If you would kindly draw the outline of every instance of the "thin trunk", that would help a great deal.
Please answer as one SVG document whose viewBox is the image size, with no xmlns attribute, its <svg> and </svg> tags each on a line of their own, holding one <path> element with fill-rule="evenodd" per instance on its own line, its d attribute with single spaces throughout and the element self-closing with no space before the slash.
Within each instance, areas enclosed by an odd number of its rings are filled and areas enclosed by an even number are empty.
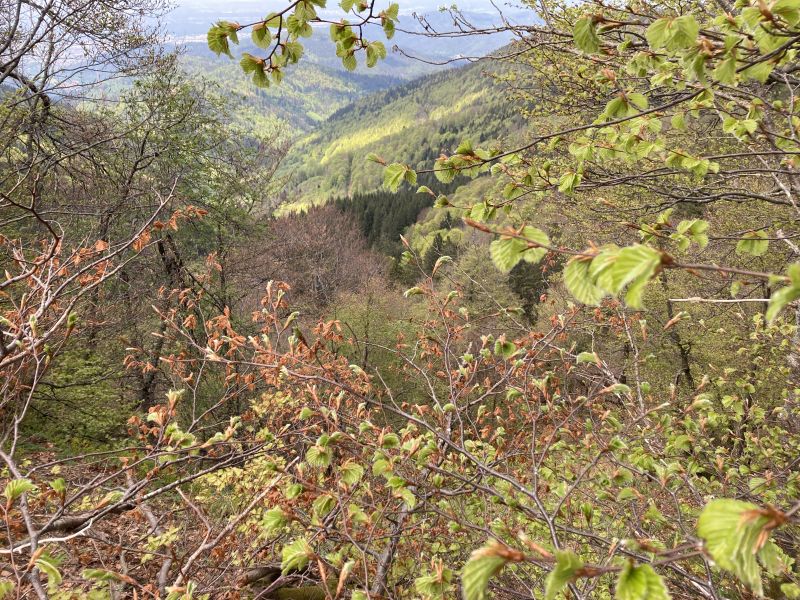
<svg viewBox="0 0 800 600">
<path fill-rule="evenodd" d="M 695 389 L 695 383 L 691 371 L 689 346 L 683 342 L 679 333 L 675 327 L 671 327 L 669 331 L 669 337 L 678 350 L 681 363 L 681 372 L 676 382 L 680 380 L 681 374 L 691 389 Z M 666 296 L 666 308 L 668 321 L 672 321 L 674 317 L 674 310 L 672 304 L 669 299 L 669 292 L 666 274 L 663 270 L 660 275 L 660 281 Z"/>
</svg>

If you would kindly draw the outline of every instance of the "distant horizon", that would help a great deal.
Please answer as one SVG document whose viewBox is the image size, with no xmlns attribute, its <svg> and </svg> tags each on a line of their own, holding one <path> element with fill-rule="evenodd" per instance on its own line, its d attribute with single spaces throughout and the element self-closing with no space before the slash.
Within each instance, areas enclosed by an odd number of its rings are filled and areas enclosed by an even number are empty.
<svg viewBox="0 0 800 600">
<path fill-rule="evenodd" d="M 399 0 L 400 12 L 408 14 L 412 12 L 436 12 L 443 7 L 450 7 L 454 5 L 465 11 L 487 13 L 497 13 L 496 7 L 487 0 L 461 0 L 454 2 L 444 2 L 437 0 L 410 0 L 406 2 Z M 280 0 L 235 0 L 228 2 L 220 2 L 220 0 L 180 0 L 175 3 L 175 9 L 198 9 L 207 10 L 215 8 L 222 12 L 248 7 L 269 11 L 286 5 Z M 517 3 L 497 3 L 501 9 L 513 13 L 519 13 L 527 9 Z M 324 10 L 334 12 L 339 8 L 337 2 L 333 2 Z"/>
<path fill-rule="evenodd" d="M 218 0 L 178 0 L 169 12 L 163 16 L 161 20 L 170 41 L 179 43 L 194 42 L 202 42 L 209 27 L 217 20 L 224 19 L 240 22 L 248 22 L 257 20 L 285 6 L 285 0 L 233 0 L 222 3 Z M 483 27 L 500 24 L 499 16 L 495 7 L 487 0 L 467 0 L 455 3 L 466 14 L 474 15 Z M 399 0 L 401 17 L 408 17 L 413 13 L 429 16 L 439 14 L 439 7 L 453 5 L 434 0 Z M 523 15 L 527 10 L 518 4 L 505 2 L 500 6 L 506 16 L 513 20 Z M 332 2 L 329 8 L 321 10 L 320 14 L 326 18 L 339 18 L 341 11 L 336 2 Z M 507 42 L 508 35 L 499 34 L 498 42 L 492 47 L 499 47 Z"/>
</svg>

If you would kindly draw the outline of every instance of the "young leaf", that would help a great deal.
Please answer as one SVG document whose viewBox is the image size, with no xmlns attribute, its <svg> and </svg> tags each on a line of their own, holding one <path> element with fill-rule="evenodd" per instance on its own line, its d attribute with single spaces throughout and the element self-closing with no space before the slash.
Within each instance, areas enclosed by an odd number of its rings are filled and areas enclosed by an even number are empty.
<svg viewBox="0 0 800 600">
<path fill-rule="evenodd" d="M 800 264 L 795 264 L 790 266 L 788 270 L 791 280 L 790 284 L 772 293 L 766 313 L 766 318 L 769 322 L 773 321 L 786 305 L 796 300 L 800 299 Z M 795 276 L 791 275 L 795 272 Z"/>
<path fill-rule="evenodd" d="M 737 243 L 736 250 L 736 254 L 748 254 L 754 256 L 761 256 L 767 252 L 769 245 L 768 234 L 762 230 L 757 231 L 749 232 Z"/>
<path fill-rule="evenodd" d="M 385 46 L 382 42 L 378 41 L 368 43 L 366 50 L 367 59 L 366 63 L 369 68 L 373 67 L 377 64 L 378 60 L 385 58 L 387 54 Z"/>
<path fill-rule="evenodd" d="M 574 193 L 575 188 L 580 184 L 582 177 L 580 173 L 570 171 L 562 175 L 559 181 L 559 186 L 558 188 L 560 192 L 570 195 Z"/>
<path fill-rule="evenodd" d="M 714 70 L 713 73 L 714 78 L 721 83 L 726 84 L 731 84 L 735 83 L 737 62 L 735 53 L 731 52 L 727 59 L 721 61 Z"/>
<path fill-rule="evenodd" d="M 768 531 L 766 527 L 770 522 L 770 518 L 754 504 L 731 499 L 715 499 L 706 505 L 700 515 L 697 525 L 698 536 L 704 540 L 706 548 L 719 567 L 731 572 L 760 596 L 762 592 L 761 571 L 756 558 L 766 542 Z"/>
<path fill-rule="evenodd" d="M 595 352 L 585 352 L 578 353 L 576 360 L 576 364 L 588 363 L 592 363 L 596 364 L 599 363 L 599 358 Z"/>
<path fill-rule="evenodd" d="M 270 46 L 272 39 L 271 32 L 264 21 L 253 26 L 251 34 L 252 39 L 255 45 L 260 48 L 265 49 Z"/>
<path fill-rule="evenodd" d="M 120 574 L 104 569 L 98 569 L 88 568 L 82 571 L 81 576 L 85 579 L 90 579 L 100 581 L 120 581 Z"/>
<path fill-rule="evenodd" d="M 347 485 L 352 486 L 358 483 L 362 478 L 364 474 L 364 468 L 356 462 L 349 461 L 342 464 L 339 469 L 342 481 Z"/>
<path fill-rule="evenodd" d="M 564 270 L 564 283 L 571 294 L 580 302 L 587 305 L 594 306 L 599 304 L 605 294 L 601 288 L 597 287 L 589 277 L 589 271 L 590 261 L 577 257 L 570 260 L 567 264 Z"/>
<path fill-rule="evenodd" d="M 36 567 L 46 575 L 48 588 L 52 591 L 60 585 L 62 581 L 62 576 L 58 568 L 61 560 L 47 553 L 43 553 L 36 559 L 35 563 Z"/>
<path fill-rule="evenodd" d="M 15 584 L 11 581 L 3 578 L 0 582 L 0 600 L 4 600 L 8 598 L 11 598 L 15 588 Z"/>
<path fill-rule="evenodd" d="M 583 561 L 574 553 L 570 551 L 559 551 L 555 553 L 556 560 L 556 564 L 552 571 L 548 574 L 545 584 L 545 600 L 555 600 L 573 579 L 577 571 L 583 567 Z"/>
<path fill-rule="evenodd" d="M 670 595 L 663 580 L 649 564 L 634 566 L 632 562 L 627 562 L 617 578 L 615 594 L 615 600 L 670 600 Z"/>
<path fill-rule="evenodd" d="M 239 28 L 238 24 L 225 21 L 219 21 L 209 29 L 207 36 L 207 41 L 209 49 L 218 55 L 225 54 L 232 58 L 229 45 L 229 41 L 238 43 L 237 32 Z"/>
<path fill-rule="evenodd" d="M 24 493 L 32 491 L 36 489 L 36 486 L 28 479 L 23 478 L 9 481 L 5 486 L 4 495 L 7 500 L 7 505 L 9 506 Z"/>
<path fill-rule="evenodd" d="M 495 575 L 510 561 L 519 561 L 523 559 L 521 553 L 511 549 L 496 541 L 491 541 L 487 545 L 472 552 L 468 561 L 462 569 L 461 576 L 462 595 L 464 600 L 483 600 L 487 599 L 489 580 Z"/>
<path fill-rule="evenodd" d="M 687 14 L 679 17 L 673 20 L 670 25 L 671 33 L 668 46 L 668 49 L 673 50 L 689 48 L 696 44 L 699 32 L 699 25 L 693 15 Z"/>
<path fill-rule="evenodd" d="M 490 244 L 490 256 L 495 266 L 502 272 L 507 273 L 511 271 L 521 259 L 521 253 L 528 246 L 523 242 L 516 238 L 507 238 L 495 240 Z"/>
<path fill-rule="evenodd" d="M 283 547 L 281 554 L 282 558 L 281 565 L 282 573 L 285 575 L 290 572 L 304 568 L 308 563 L 314 554 L 312 549 L 308 542 L 303 538 L 298 538 L 289 544 Z"/>
<path fill-rule="evenodd" d="M 349 71 L 354 71 L 357 67 L 357 59 L 353 53 L 346 53 L 342 58 L 342 63 L 345 68 Z"/>
<path fill-rule="evenodd" d="M 264 513 L 261 521 L 261 525 L 268 534 L 275 534 L 288 524 L 288 517 L 280 507 L 274 507 Z"/>
<path fill-rule="evenodd" d="M 578 20 L 575 24 L 573 30 L 573 38 L 577 47 L 584 52 L 589 53 L 595 53 L 599 51 L 600 47 L 600 40 L 597 32 L 596 25 L 591 17 L 585 17 Z"/>
<path fill-rule="evenodd" d="M 441 567 L 431 574 L 424 575 L 415 579 L 414 586 L 417 593 L 427 600 L 444 600 L 450 588 L 453 574 L 452 570 L 445 567 Z"/>
<path fill-rule="evenodd" d="M 409 169 L 406 165 L 399 163 L 392 163 L 385 168 L 383 185 L 393 192 L 397 191 L 402 183 L 406 178 L 406 173 Z"/>
</svg>

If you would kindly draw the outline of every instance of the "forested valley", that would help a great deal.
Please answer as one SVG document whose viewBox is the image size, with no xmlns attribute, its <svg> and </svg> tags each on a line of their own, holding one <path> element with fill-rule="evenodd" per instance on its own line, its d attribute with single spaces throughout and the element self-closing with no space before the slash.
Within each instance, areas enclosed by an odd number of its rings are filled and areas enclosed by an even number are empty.
<svg viewBox="0 0 800 600">
<path fill-rule="evenodd" d="M 800 0 L 522 0 L 520 4 L 475 0 L 445 7 L 378 0 L 228 2 L 144 0 L 0 0 L 0 599 L 557 600 L 800 599 Z"/>
</svg>

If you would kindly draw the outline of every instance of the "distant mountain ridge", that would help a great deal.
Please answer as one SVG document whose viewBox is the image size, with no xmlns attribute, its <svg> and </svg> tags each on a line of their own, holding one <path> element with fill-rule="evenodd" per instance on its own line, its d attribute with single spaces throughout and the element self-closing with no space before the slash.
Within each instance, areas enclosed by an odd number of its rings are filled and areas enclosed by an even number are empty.
<svg viewBox="0 0 800 600">
<path fill-rule="evenodd" d="M 339 109 L 374 92 L 387 89 L 420 76 L 445 70 L 448 62 L 460 56 L 483 56 L 508 42 L 508 35 L 486 36 L 472 36 L 464 38 L 430 38 L 400 31 L 388 42 L 379 26 L 367 26 L 367 37 L 384 41 L 389 49 L 388 56 L 374 68 L 366 69 L 361 56 L 355 73 L 345 70 L 335 52 L 335 46 L 329 37 L 327 26 L 316 25 L 313 37 L 302 40 L 305 48 L 303 59 L 289 70 L 279 88 L 263 90 L 255 88 L 239 69 L 237 61 L 224 56 L 218 57 L 207 48 L 205 35 L 212 22 L 219 19 L 228 19 L 244 23 L 263 18 L 269 8 L 259 3 L 247 2 L 233 2 L 224 6 L 214 5 L 195 7 L 180 6 L 165 16 L 162 25 L 168 33 L 168 44 L 183 50 L 182 64 L 187 72 L 220 83 L 222 90 L 231 95 L 240 118 L 257 125 L 275 117 L 288 122 L 293 129 L 307 133 Z M 446 29 L 453 24 L 448 12 L 434 12 L 425 15 L 430 23 L 441 29 Z M 263 52 L 254 45 L 248 36 L 243 36 L 240 45 L 232 49 L 236 58 L 244 51 L 257 55 Z M 423 27 L 413 16 L 406 14 L 401 16 L 398 29 L 421 32 Z M 496 16 L 481 12 L 466 14 L 478 26 L 486 27 L 495 22 Z M 395 50 L 398 47 L 425 60 L 414 60 Z"/>
</svg>

